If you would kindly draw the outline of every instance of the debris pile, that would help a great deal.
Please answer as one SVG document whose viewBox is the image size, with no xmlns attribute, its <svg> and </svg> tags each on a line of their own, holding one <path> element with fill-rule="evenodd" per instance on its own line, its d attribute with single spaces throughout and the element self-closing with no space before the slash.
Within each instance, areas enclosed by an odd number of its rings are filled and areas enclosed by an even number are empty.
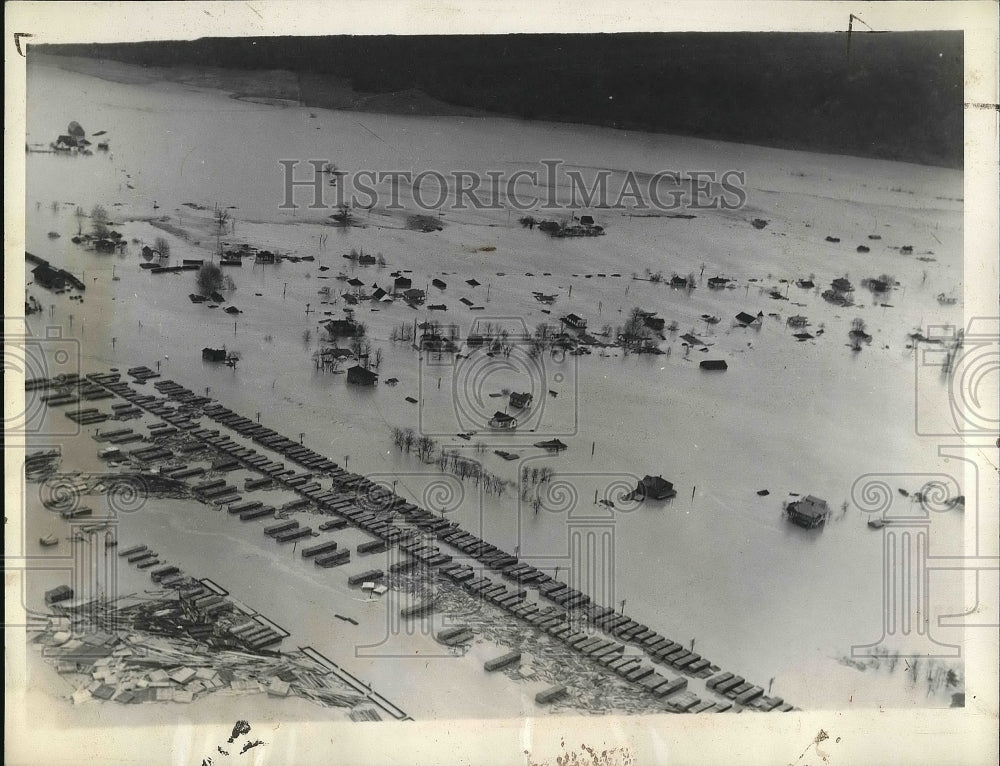
<svg viewBox="0 0 1000 766">
<path fill-rule="evenodd" d="M 300 696 L 325 707 L 358 708 L 356 720 L 377 720 L 377 714 L 369 710 L 369 700 L 340 678 L 334 670 L 304 652 L 283 653 L 240 649 L 234 630 L 246 616 L 223 616 L 213 622 L 197 622 L 199 616 L 176 595 L 122 606 L 87 604 L 85 620 L 72 605 L 62 608 L 33 639 L 43 655 L 76 689 L 69 695 L 76 705 L 94 699 L 132 704 L 169 701 L 187 703 L 211 693 L 265 693 L 275 697 Z"/>
</svg>

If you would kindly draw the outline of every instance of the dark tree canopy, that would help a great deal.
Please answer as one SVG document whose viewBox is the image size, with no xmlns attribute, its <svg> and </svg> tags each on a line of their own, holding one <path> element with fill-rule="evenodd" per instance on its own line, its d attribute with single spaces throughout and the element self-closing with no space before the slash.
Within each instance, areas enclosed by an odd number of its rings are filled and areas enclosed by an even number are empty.
<svg viewBox="0 0 1000 766">
<path fill-rule="evenodd" d="M 99 57 L 152 66 L 210 66 L 254 70 L 290 70 L 297 74 L 297 93 L 288 95 L 310 106 L 344 107 L 343 90 L 330 86 L 348 81 L 359 93 L 374 94 L 420 91 L 450 106 L 532 119 L 585 123 L 625 129 L 682 134 L 724 140 L 958 167 L 963 163 L 963 34 L 959 32 L 853 33 L 849 44 L 845 33 L 655 33 L 554 35 L 207 38 L 194 41 L 30 47 L 48 53 Z"/>
</svg>

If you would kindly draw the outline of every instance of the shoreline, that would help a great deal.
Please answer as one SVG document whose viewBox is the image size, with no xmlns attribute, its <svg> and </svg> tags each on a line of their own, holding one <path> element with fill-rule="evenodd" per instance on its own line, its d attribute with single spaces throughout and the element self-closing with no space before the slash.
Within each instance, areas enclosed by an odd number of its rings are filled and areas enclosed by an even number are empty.
<svg viewBox="0 0 1000 766">
<path fill-rule="evenodd" d="M 712 145 L 725 145 L 783 152 L 812 154 L 818 157 L 840 158 L 963 173 L 963 167 L 857 154 L 841 153 L 799 145 L 793 142 L 759 144 L 720 137 L 646 130 L 638 128 L 581 122 L 530 119 L 507 113 L 487 111 L 450 105 L 414 89 L 388 93 L 364 93 L 356 91 L 345 81 L 330 80 L 327 75 L 312 75 L 315 90 L 303 96 L 300 81 L 303 76 L 286 70 L 244 70 L 213 67 L 146 67 L 115 60 L 42 53 L 36 53 L 39 63 L 117 83 L 171 83 L 198 90 L 224 93 L 230 98 L 247 103 L 317 109 L 373 115 L 507 120 L 528 125 L 558 128 L 583 128 L 648 137 L 661 137 Z M 266 79 L 271 87 L 261 87 L 261 79 Z"/>
</svg>

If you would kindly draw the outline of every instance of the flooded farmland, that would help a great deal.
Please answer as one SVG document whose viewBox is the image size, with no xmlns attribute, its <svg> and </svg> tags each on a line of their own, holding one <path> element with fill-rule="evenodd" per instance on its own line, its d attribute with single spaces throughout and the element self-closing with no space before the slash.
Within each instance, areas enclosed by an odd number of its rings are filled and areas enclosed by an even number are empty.
<svg viewBox="0 0 1000 766">
<path fill-rule="evenodd" d="M 950 373 L 922 356 L 927 348 L 953 355 L 963 325 L 963 174 L 941 168 L 498 117 L 387 116 L 233 98 L 225 91 L 149 79 L 144 71 L 117 64 L 84 73 L 54 57 L 41 57 L 28 65 L 26 251 L 79 279 L 86 288 L 53 292 L 28 276 L 27 293 L 41 308 L 24 323 L 38 350 L 25 376 L 91 375 L 114 396 L 90 405 L 104 411 L 133 395 L 171 398 L 155 384 L 172 380 L 198 401 L 180 400 L 190 423 L 276 457 L 211 413 L 219 405 L 324 457 L 344 473 L 309 471 L 323 493 L 345 488 L 338 475 L 362 477 L 389 515 L 409 504 L 511 556 L 548 578 L 523 583 L 465 555 L 434 529 L 447 567 L 463 563 L 541 610 L 552 606 L 540 581 L 582 594 L 559 635 L 444 575 L 388 575 L 401 550 L 360 555 L 372 531 L 361 523 L 328 534 L 352 554 L 346 566 L 322 569 L 261 531 L 275 519 L 240 521 L 190 488 L 217 476 L 318 535 L 324 503 L 281 513 L 300 488 L 243 489 L 257 474 L 244 463 L 229 474 L 204 455 L 184 462 L 207 469 L 174 498 L 150 493 L 113 519 L 119 549 L 144 544 L 185 573 L 214 583 L 288 634 L 280 648 L 310 647 L 413 719 L 689 710 L 704 702 L 734 707 L 711 683 L 725 672 L 749 683 L 743 709 L 765 697 L 799 709 L 949 707 L 964 689 L 960 624 L 937 621 L 964 611 L 961 572 L 933 571 L 920 629 L 901 631 L 886 604 L 886 556 L 907 529 L 940 556 L 962 556 L 968 474 L 920 433 L 949 409 Z M 745 172 L 746 203 L 738 209 L 687 210 L 687 217 L 591 207 L 546 214 L 543 188 L 528 210 L 446 208 L 421 230 L 414 188 L 399 188 L 400 205 L 351 209 L 349 225 L 337 225 L 333 177 L 320 177 L 327 207 L 310 210 L 312 187 L 294 187 L 295 210 L 285 209 L 288 159 L 302 180 L 316 159 L 348 173 L 367 168 L 514 171 L 556 158 L 591 184 L 603 168 L 612 180 L 669 169 Z M 79 425 L 41 400 L 27 452 L 61 451 L 53 470 L 27 485 L 25 550 L 36 557 L 77 550 L 73 523 L 44 506 L 46 483 L 82 475 L 79 501 L 104 514 L 115 471 L 174 471 L 181 463 L 106 465 L 95 437 L 119 424 Z M 245 246 L 244 253 L 275 253 L 277 263 L 253 255 L 222 269 L 221 300 L 192 301 L 198 274 L 183 261 L 216 262 Z M 577 651 L 585 633 L 620 639 L 645 676 L 621 674 Z M 95 556 L 119 595 L 152 594 L 147 573 L 99 546 Z M 108 148 L 87 154 L 43 150 L 72 121 L 105 134 Z M 555 237 L 519 221 L 528 216 L 597 221 L 602 236 Z M 792 524 L 785 510 L 809 495 L 824 500 L 828 512 L 818 529 Z M 162 417 L 139 401 L 136 416 L 120 425 L 143 436 L 124 452 L 162 443 L 150 429 Z M 657 644 L 648 631 L 707 664 L 691 675 L 648 650 Z M 44 611 L 45 594 L 67 579 L 55 568 L 28 578 L 27 606 Z M 102 253 L 88 239 L 98 205 L 123 245 Z M 72 682 L 40 661 L 30 671 L 56 697 L 68 698 Z M 662 696 L 640 683 L 653 672 L 688 683 Z M 669 500 L 635 495 L 646 476 L 672 484 Z M 365 327 L 356 349 L 329 329 L 337 319 Z M 385 571 L 388 591 L 354 587 L 351 576 Z M 519 650 L 519 668 L 487 673 L 482 663 Z M 435 615 L 400 621 L 400 610 L 432 598 Z M 375 386 L 351 385 L 348 369 L 359 365 L 377 373 Z M 644 627 L 623 638 L 607 622 L 616 613 Z M 516 429 L 490 428 L 491 417 L 517 412 Z M 204 361 L 202 349 L 224 349 L 231 364 Z M 465 626 L 466 643 L 448 644 L 441 633 Z M 531 393 L 529 407 L 511 408 L 511 392 Z M 419 340 L 439 334 L 454 343 L 451 351 Z M 908 671 L 898 657 L 935 656 Z M 296 702 L 293 715 L 308 718 L 321 709 Z M 634 344 L 626 337 L 636 316 L 645 329 Z M 86 723 L 98 715 L 82 704 L 71 711 Z M 536 695 L 565 686 L 554 704 Z M 347 350 L 343 363 L 327 362 L 332 349 Z M 705 370 L 705 360 L 725 360 L 725 370 Z M 142 254 L 160 240 L 157 264 Z M 397 526 L 427 529 L 401 514 Z M 566 449 L 537 447 L 556 438 Z"/>
</svg>

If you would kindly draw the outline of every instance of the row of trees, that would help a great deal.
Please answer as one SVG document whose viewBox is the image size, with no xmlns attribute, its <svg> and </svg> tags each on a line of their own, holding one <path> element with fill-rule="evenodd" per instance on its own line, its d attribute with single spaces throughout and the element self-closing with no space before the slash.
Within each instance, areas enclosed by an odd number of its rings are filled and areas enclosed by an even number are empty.
<svg viewBox="0 0 1000 766">
<path fill-rule="evenodd" d="M 439 446 L 435 439 L 425 435 L 417 435 L 412 428 L 392 427 L 393 444 L 402 452 L 408 454 L 413 453 L 424 463 L 436 462 L 442 472 L 449 471 L 463 480 L 470 479 L 487 493 L 501 496 L 506 492 L 509 482 L 485 470 L 480 462 L 464 456 L 456 449 L 449 450 Z"/>
</svg>

